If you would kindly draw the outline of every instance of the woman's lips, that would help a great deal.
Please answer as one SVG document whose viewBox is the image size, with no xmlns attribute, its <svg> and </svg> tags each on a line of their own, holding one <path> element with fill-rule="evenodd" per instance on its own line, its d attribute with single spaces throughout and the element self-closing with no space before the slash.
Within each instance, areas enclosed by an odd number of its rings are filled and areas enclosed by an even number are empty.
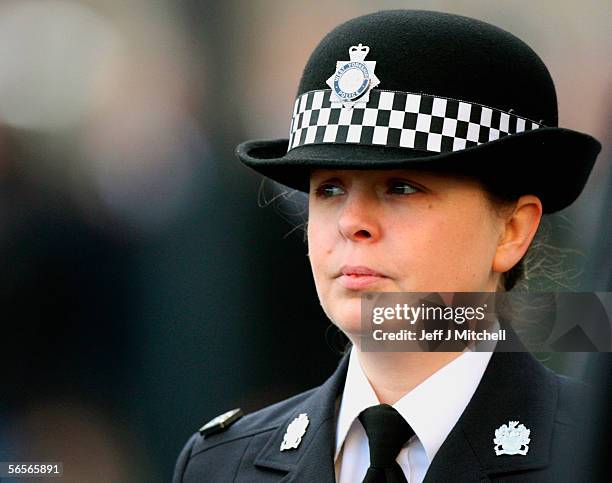
<svg viewBox="0 0 612 483">
<path fill-rule="evenodd" d="M 338 281 L 346 288 L 351 289 L 359 289 L 376 283 L 387 278 L 387 277 L 376 271 L 364 266 L 349 266 L 343 266 L 338 277 Z"/>
</svg>

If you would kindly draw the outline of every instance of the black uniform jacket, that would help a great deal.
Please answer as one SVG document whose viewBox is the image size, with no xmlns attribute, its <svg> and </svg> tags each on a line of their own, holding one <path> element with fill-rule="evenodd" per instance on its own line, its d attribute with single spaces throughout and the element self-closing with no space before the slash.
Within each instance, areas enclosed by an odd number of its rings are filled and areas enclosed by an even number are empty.
<svg viewBox="0 0 612 483">
<path fill-rule="evenodd" d="M 558 375 L 546 368 L 529 353 L 494 352 L 482 379 L 464 412 L 436 454 L 426 474 L 425 483 L 438 482 L 468 483 L 481 482 L 591 482 L 593 467 L 591 429 L 593 413 L 590 409 L 593 402 L 588 387 L 575 380 Z M 335 482 L 334 459 L 336 414 L 346 375 L 348 363 L 348 353 L 343 356 L 333 375 L 322 385 L 243 417 L 222 432 L 204 437 L 197 432 L 191 437 L 178 457 L 173 478 L 173 483 L 278 482 L 329 483 Z M 493 439 L 496 429 L 510 421 L 518 421 L 531 431 L 529 449 L 526 455 L 495 455 Z M 288 426 L 301 413 L 307 413 L 310 422 L 298 448 L 280 451 L 281 442 Z"/>
</svg>

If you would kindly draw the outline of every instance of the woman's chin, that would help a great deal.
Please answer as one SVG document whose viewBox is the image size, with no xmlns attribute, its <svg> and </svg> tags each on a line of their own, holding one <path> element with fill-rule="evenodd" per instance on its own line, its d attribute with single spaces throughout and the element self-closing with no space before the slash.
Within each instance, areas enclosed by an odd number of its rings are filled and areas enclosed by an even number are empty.
<svg viewBox="0 0 612 483">
<path fill-rule="evenodd" d="M 362 332 L 361 309 L 360 304 L 355 310 L 354 308 L 347 310 L 341 310 L 334 313 L 331 319 L 336 326 L 351 340 L 354 336 L 359 336 Z"/>
</svg>

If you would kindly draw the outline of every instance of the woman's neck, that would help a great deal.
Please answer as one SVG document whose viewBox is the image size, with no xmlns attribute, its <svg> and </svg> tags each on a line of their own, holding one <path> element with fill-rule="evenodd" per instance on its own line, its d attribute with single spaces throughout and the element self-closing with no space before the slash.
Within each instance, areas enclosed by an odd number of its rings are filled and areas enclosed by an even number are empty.
<svg viewBox="0 0 612 483">
<path fill-rule="evenodd" d="M 352 350 L 358 350 L 358 359 L 365 374 L 378 398 L 380 403 L 393 404 L 429 377 L 463 353 L 459 352 L 362 352 L 355 345 Z"/>
</svg>

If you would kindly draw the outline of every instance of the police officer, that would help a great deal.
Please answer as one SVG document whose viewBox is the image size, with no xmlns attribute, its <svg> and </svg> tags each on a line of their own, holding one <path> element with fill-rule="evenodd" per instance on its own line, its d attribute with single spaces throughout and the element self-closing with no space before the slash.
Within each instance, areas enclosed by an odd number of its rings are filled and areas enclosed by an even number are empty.
<svg viewBox="0 0 612 483">
<path fill-rule="evenodd" d="M 309 254 L 319 298 L 327 315 L 353 342 L 331 377 L 320 386 L 245 416 L 237 408 L 214 419 L 189 439 L 177 461 L 173 482 L 443 482 L 511 481 L 556 482 L 588 481 L 592 394 L 585 385 L 549 371 L 528 352 L 505 352 L 518 344 L 514 331 L 491 352 L 400 353 L 362 351 L 359 334 L 360 294 L 364 291 L 421 291 L 488 292 L 511 289 L 519 266 L 544 214 L 570 206 L 582 190 L 601 146 L 592 136 L 558 127 L 555 87 L 545 65 L 527 45 L 506 31 L 467 17 L 427 11 L 396 10 L 358 17 L 337 27 L 318 44 L 305 67 L 293 109 L 289 139 L 245 142 L 236 149 L 242 163 L 285 185 L 309 193 Z"/>
</svg>

